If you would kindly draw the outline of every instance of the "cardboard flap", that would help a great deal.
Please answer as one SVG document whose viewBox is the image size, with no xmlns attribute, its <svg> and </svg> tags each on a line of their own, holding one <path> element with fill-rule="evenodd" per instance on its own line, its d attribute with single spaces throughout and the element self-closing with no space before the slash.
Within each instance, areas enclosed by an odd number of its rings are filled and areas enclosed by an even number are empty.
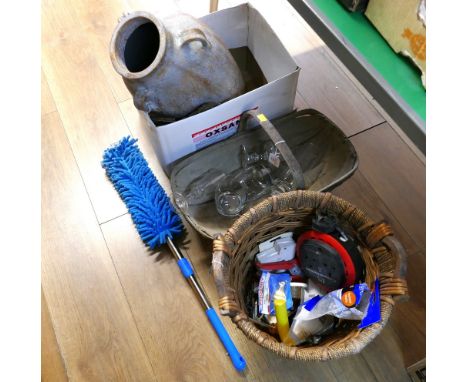
<svg viewBox="0 0 468 382">
<path fill-rule="evenodd" d="M 270 82 L 294 72 L 298 67 L 274 31 L 260 13 L 251 4 L 245 3 L 239 6 L 218 11 L 200 18 L 207 25 L 222 39 L 228 49 L 243 47 L 248 46 L 262 69 L 266 79 Z"/>
<path fill-rule="evenodd" d="M 254 8 L 249 5 L 249 23 L 248 46 L 250 50 L 256 58 L 268 82 L 271 82 L 288 74 L 295 71 L 298 67 L 296 63 L 286 49 L 276 34 L 260 13 Z"/>
<path fill-rule="evenodd" d="M 221 10 L 204 16 L 199 19 L 212 29 L 221 39 L 228 49 L 241 47 L 243 46 L 247 46 L 248 42 L 248 25 L 249 7 L 247 3 L 234 7 Z"/>
</svg>

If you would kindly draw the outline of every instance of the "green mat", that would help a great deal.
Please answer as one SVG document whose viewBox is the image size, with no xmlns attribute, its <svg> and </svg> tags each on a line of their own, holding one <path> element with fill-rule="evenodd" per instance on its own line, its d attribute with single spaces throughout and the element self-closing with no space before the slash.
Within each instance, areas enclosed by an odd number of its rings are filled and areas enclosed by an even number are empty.
<svg viewBox="0 0 468 382">
<path fill-rule="evenodd" d="M 406 58 L 401 55 L 395 53 L 385 40 L 364 15 L 360 13 L 352 13 L 343 8 L 336 0 L 306 0 L 312 5 L 319 9 L 360 53 L 386 80 L 393 88 L 421 118 L 422 120 L 426 121 L 426 92 L 421 82 L 420 71 Z"/>
</svg>

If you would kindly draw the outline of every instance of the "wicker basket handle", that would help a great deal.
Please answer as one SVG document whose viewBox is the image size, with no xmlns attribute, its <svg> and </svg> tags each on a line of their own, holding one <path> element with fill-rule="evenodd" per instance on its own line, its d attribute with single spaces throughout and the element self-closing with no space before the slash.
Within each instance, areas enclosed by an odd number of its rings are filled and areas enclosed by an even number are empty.
<svg viewBox="0 0 468 382">
<path fill-rule="evenodd" d="M 278 149 L 292 173 L 295 184 L 298 189 L 305 189 L 305 182 L 302 170 L 297 160 L 294 156 L 291 150 L 272 123 L 267 118 L 264 114 L 255 109 L 253 109 L 243 113 L 241 117 L 238 133 L 246 129 L 247 121 L 248 119 L 253 118 L 257 121 Z"/>
<path fill-rule="evenodd" d="M 394 300 L 400 302 L 407 301 L 409 298 L 408 289 L 406 280 L 407 266 L 407 254 L 403 246 L 395 237 L 391 236 L 387 236 L 382 239 L 382 243 L 394 254 L 395 260 L 395 268 L 392 280 L 388 287 L 394 290 L 392 294 Z"/>
<path fill-rule="evenodd" d="M 230 259 L 229 252 L 230 252 L 226 245 L 222 235 L 218 234 L 213 243 L 213 247 L 212 266 L 214 279 L 219 299 L 219 310 L 221 315 L 227 315 L 231 317 L 234 317 L 241 313 L 242 313 L 235 299 L 234 291 L 225 283 L 229 280 L 228 274 Z"/>
</svg>

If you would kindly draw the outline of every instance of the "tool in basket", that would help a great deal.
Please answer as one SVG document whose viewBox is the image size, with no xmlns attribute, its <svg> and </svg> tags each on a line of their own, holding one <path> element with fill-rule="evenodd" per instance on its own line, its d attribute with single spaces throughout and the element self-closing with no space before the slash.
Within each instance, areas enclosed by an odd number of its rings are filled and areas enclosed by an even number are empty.
<svg viewBox="0 0 468 382">
<path fill-rule="evenodd" d="M 197 279 L 190 263 L 182 254 L 173 241 L 174 236 L 181 234 L 183 230 L 183 225 L 168 197 L 149 167 L 147 162 L 136 144 L 137 140 L 130 137 L 125 137 L 119 142 L 105 151 L 102 163 L 108 177 L 111 181 L 126 205 L 139 234 L 145 245 L 153 249 L 166 243 L 177 260 L 177 263 L 183 275 L 198 295 L 208 318 L 227 351 L 236 369 L 240 371 L 245 370 L 246 362 L 237 349 Z"/>
<path fill-rule="evenodd" d="M 346 234 L 339 226 L 334 216 L 318 216 L 312 219 L 311 229 L 301 234 L 297 241 L 296 251 L 300 266 L 304 274 L 323 287 L 330 291 L 350 286 L 358 282 L 363 279 L 365 267 L 357 246 L 351 236 Z"/>
<path fill-rule="evenodd" d="M 292 237 L 294 233 L 290 232 L 286 232 L 286 233 L 279 235 L 259 244 L 259 252 L 256 256 L 256 268 L 262 271 L 273 272 L 278 272 L 285 271 L 290 273 L 294 281 L 302 281 L 302 273 L 298 263 L 295 257 L 295 243 Z"/>
</svg>

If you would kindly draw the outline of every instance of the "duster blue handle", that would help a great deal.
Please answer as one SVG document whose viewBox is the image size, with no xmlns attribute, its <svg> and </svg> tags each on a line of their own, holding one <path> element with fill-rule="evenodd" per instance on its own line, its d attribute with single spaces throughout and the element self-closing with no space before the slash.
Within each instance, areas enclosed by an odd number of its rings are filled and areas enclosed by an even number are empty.
<svg viewBox="0 0 468 382">
<path fill-rule="evenodd" d="M 193 275 L 193 269 L 191 266 L 190 262 L 185 258 L 182 258 L 178 260 L 177 263 L 181 271 L 181 272 L 185 278 L 188 278 Z"/>
<path fill-rule="evenodd" d="M 240 354 L 234 344 L 213 307 L 209 307 L 206 311 L 206 314 L 217 334 L 223 344 L 229 355 L 235 368 L 240 371 L 244 370 L 246 366 L 246 362 Z M 187 279 L 194 275 L 193 269 L 189 261 L 185 258 L 182 258 L 177 261 L 177 263 L 183 275 Z M 205 306 L 210 306 L 208 302 Z"/>
<path fill-rule="evenodd" d="M 202 300 L 208 317 L 228 352 L 236 369 L 243 370 L 246 365 L 245 360 L 240 355 L 197 281 L 196 281 L 193 269 L 189 261 L 184 258 L 172 241 L 172 238 L 183 231 L 182 221 L 173 207 L 167 195 L 150 169 L 147 162 L 136 144 L 136 140 L 130 137 L 125 137 L 117 145 L 113 146 L 105 151 L 102 163 L 107 175 L 125 203 L 130 213 L 142 240 L 152 249 L 160 245 L 167 244 L 178 261 L 178 265 L 183 275 L 196 290 Z M 140 219 L 141 212 L 148 214 L 148 218 Z"/>
<path fill-rule="evenodd" d="M 244 370 L 246 366 L 246 362 L 237 349 L 230 337 L 228 333 L 223 325 L 214 308 L 210 308 L 205 311 L 212 325 L 216 331 L 219 337 L 227 351 L 236 369 L 240 371 Z"/>
</svg>

